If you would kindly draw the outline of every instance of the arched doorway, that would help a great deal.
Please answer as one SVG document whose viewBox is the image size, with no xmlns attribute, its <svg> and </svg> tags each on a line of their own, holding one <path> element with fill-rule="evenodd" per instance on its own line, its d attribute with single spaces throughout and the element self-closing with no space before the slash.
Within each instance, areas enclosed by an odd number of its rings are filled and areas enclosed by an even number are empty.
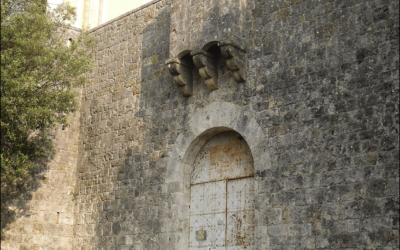
<svg viewBox="0 0 400 250">
<path fill-rule="evenodd" d="M 254 245 L 254 168 L 253 156 L 247 143 L 241 135 L 233 131 L 221 133 L 213 137 L 205 144 L 196 157 L 191 175 L 190 229 L 190 250 L 207 250 L 211 249 L 222 250 L 229 250 L 252 249 Z"/>
</svg>

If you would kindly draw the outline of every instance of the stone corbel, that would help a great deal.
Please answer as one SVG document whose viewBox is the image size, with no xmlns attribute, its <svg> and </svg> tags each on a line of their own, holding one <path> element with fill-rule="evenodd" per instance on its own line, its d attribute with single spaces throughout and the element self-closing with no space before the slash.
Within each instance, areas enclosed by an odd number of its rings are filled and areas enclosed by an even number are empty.
<svg viewBox="0 0 400 250">
<path fill-rule="evenodd" d="M 174 59 L 170 59 L 165 62 L 167 64 L 170 74 L 173 75 L 173 78 L 175 82 L 180 88 L 181 93 L 185 96 L 192 96 L 193 92 L 193 76 L 192 72 L 193 66 L 186 62 L 178 59 L 179 58 L 172 58 Z"/>
<path fill-rule="evenodd" d="M 237 83 L 245 82 L 247 73 L 246 66 L 245 56 L 246 52 L 244 48 L 230 41 L 223 41 L 225 42 L 221 42 L 217 45 L 220 47 L 222 56 L 226 59 L 226 64 L 228 68 L 232 73 L 234 78 Z"/>
<path fill-rule="evenodd" d="M 195 65 L 199 70 L 200 75 L 209 89 L 212 91 L 218 89 L 218 58 L 216 57 L 212 54 L 204 50 L 200 50 L 190 53 L 193 57 L 193 61 Z"/>
</svg>

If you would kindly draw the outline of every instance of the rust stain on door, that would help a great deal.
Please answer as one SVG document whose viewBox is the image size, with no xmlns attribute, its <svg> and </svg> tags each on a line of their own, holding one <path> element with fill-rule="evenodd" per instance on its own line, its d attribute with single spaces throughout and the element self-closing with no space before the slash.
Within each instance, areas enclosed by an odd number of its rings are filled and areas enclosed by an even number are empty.
<svg viewBox="0 0 400 250">
<path fill-rule="evenodd" d="M 192 174 L 192 184 L 229 179 L 233 179 L 245 177 L 254 176 L 254 164 L 250 148 L 244 139 L 237 132 L 225 132 L 216 136 L 206 144 L 196 158 Z"/>
<path fill-rule="evenodd" d="M 230 247 L 243 247 L 239 249 L 250 249 L 254 244 L 254 178 L 240 178 L 242 179 L 229 180 L 227 183 L 227 240 L 226 238 L 227 245 L 227 250 Z"/>
<path fill-rule="evenodd" d="M 237 132 L 227 132 L 218 135 L 211 139 L 202 149 L 196 158 L 191 177 L 190 248 L 190 250 L 207 249 L 214 246 L 216 250 L 231 250 L 254 249 L 254 165 L 252 155 L 249 147 L 244 139 Z M 196 234 L 202 231 L 207 232 L 207 237 L 200 241 Z"/>
</svg>

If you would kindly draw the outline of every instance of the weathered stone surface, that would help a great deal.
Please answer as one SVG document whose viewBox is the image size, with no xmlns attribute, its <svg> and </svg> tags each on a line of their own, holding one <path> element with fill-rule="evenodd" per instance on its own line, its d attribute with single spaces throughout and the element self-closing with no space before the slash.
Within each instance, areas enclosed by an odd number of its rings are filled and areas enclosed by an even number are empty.
<svg viewBox="0 0 400 250">
<path fill-rule="evenodd" d="M 75 222 L 74 213 L 78 195 L 75 190 L 77 169 L 79 128 L 79 122 L 80 114 L 77 112 L 69 116 L 71 124 L 68 126 L 58 125 L 54 130 L 50 132 L 53 142 L 55 153 L 52 159 L 50 159 L 37 170 L 36 177 L 26 182 L 25 185 L 12 195 L 10 200 L 2 200 L 6 206 L 2 207 L 1 224 L 1 248 L 4 249 L 73 249 L 74 226 Z"/>
<path fill-rule="evenodd" d="M 168 70 L 170 71 L 170 74 L 174 76 L 174 81 L 177 85 L 181 87 L 180 89 L 183 95 L 186 96 L 191 96 L 193 93 L 193 74 L 192 72 L 193 68 L 190 64 L 178 59 L 179 58 L 175 58 L 166 61 L 166 65 L 168 66 Z"/>
<path fill-rule="evenodd" d="M 190 52 L 193 57 L 193 61 L 196 67 L 199 68 L 199 73 L 201 77 L 205 82 L 206 86 L 212 91 L 218 89 L 218 59 L 215 55 L 204 50 L 200 50 L 198 51 Z"/>
<path fill-rule="evenodd" d="M 221 53 L 222 55 L 226 60 L 226 64 L 228 68 L 232 73 L 234 78 L 237 83 L 241 83 L 246 81 L 247 70 L 246 67 L 246 58 L 245 54 L 246 52 L 244 48 L 230 41 L 222 41 L 224 42 L 219 42 L 218 45 L 221 49 Z"/>
<path fill-rule="evenodd" d="M 63 206 L 64 211 L 74 211 L 74 217 L 64 223 L 74 227 L 66 249 L 188 249 L 190 176 L 195 155 L 213 135 L 232 129 L 242 135 L 252 151 L 255 170 L 255 249 L 398 249 L 399 210 L 399 42 L 399 2 L 394 0 L 342 1 L 258 1 L 254 0 L 238 1 L 223 0 L 217 1 L 161 0 L 90 31 L 97 39 L 96 68 L 90 75 L 90 83 L 83 88 L 76 176 L 76 207 Z M 170 58 L 177 58 L 182 51 L 190 52 L 200 50 L 206 43 L 230 40 L 246 49 L 242 78 L 247 81 L 238 84 L 224 55 L 217 65 L 218 90 L 210 91 L 196 68 L 192 71 L 193 93 L 190 98 L 183 96 L 164 62 Z M 35 234 L 35 242 L 50 242 L 54 236 L 41 234 L 51 232 L 53 227 L 42 225 L 41 218 L 51 218 L 52 205 L 61 204 L 58 197 L 49 205 L 42 201 L 51 197 L 49 190 L 58 190 L 64 175 L 52 175 L 47 192 L 33 192 L 32 197 L 40 197 L 33 207 L 42 211 L 24 227 L 15 225 L 2 241 L 2 248 L 11 249 L 15 245 L 28 245 L 28 238 Z M 71 234 L 69 229 L 60 229 L 57 234 Z M 57 160 L 60 164 L 68 159 L 68 154 Z"/>
</svg>

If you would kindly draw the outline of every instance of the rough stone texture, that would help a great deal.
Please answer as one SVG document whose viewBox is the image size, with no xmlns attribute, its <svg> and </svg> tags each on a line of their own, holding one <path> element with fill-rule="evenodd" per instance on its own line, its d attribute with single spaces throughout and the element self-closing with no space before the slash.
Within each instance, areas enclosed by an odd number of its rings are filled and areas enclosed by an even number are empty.
<svg viewBox="0 0 400 250">
<path fill-rule="evenodd" d="M 294 0 L 290 1 L 228 0 L 215 1 L 161 0 L 92 30 L 98 44 L 95 70 L 90 76 L 90 83 L 83 90 L 80 124 L 79 155 L 73 237 L 73 249 L 181 249 L 188 250 L 189 191 L 191 162 L 208 139 L 219 132 L 234 130 L 244 136 L 253 154 L 256 172 L 255 217 L 256 249 L 399 249 L 399 46 L 399 2 L 395 0 Z M 246 82 L 238 84 L 222 58 L 218 64 L 218 90 L 210 91 L 200 76 L 197 68 L 193 68 L 193 96 L 183 97 L 164 63 L 184 52 L 200 50 L 209 43 L 228 39 L 246 48 Z"/>
<path fill-rule="evenodd" d="M 53 140 L 53 145 L 56 152 L 52 158 L 37 171 L 36 178 L 29 181 L 20 189 L 21 191 L 14 194 L 13 200 L 7 201 L 7 209 L 2 211 L 1 224 L 2 229 L 1 242 L 1 249 L 73 249 L 74 210 L 76 195 L 74 192 L 76 182 L 78 151 L 79 125 L 79 111 L 69 116 L 70 125 L 63 128 L 60 124 L 50 133 Z"/>
<path fill-rule="evenodd" d="M 31 179 L 25 180 L 24 184 L 11 194 L 10 199 L 2 200 L 1 223 L 1 249 L 56 249 L 60 250 L 73 248 L 74 211 L 77 194 L 74 190 L 76 185 L 78 154 L 78 145 L 80 125 L 80 111 L 70 114 L 68 120 L 70 124 L 64 125 L 59 124 L 49 132 L 49 136 L 52 140 L 53 146 L 55 153 L 41 164 L 39 168 L 35 169 L 35 177 Z M 75 38 L 81 30 L 75 28 L 67 29 L 66 39 Z M 82 89 L 75 89 L 78 96 L 78 111 L 79 109 Z"/>
</svg>

